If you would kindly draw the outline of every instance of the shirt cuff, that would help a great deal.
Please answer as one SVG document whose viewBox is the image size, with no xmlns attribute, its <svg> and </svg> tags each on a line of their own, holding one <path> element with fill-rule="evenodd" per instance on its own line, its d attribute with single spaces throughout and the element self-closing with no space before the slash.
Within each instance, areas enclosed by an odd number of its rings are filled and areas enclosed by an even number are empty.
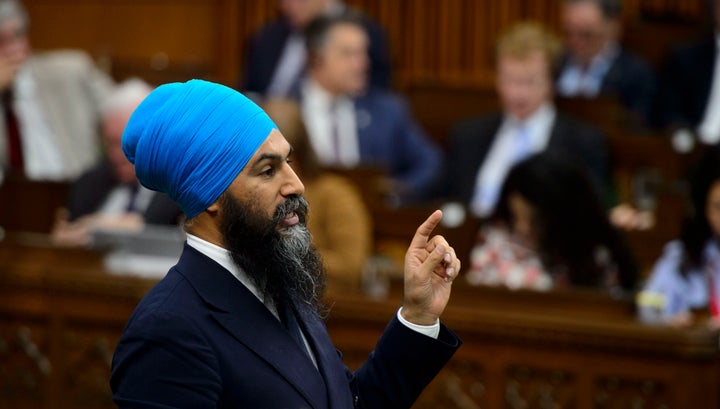
<svg viewBox="0 0 720 409">
<path fill-rule="evenodd" d="M 434 339 L 438 338 L 440 330 L 440 324 L 439 319 L 432 325 L 427 326 L 415 324 L 410 322 L 403 318 L 401 312 L 402 308 L 401 306 L 397 313 L 397 317 L 400 322 L 407 327 L 414 331 L 418 332 Z"/>
</svg>

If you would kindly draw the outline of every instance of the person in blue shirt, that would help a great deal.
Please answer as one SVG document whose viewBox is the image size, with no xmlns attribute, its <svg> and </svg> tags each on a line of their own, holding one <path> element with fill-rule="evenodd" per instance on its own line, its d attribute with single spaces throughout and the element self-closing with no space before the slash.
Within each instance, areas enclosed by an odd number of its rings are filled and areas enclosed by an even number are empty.
<svg viewBox="0 0 720 409">
<path fill-rule="evenodd" d="M 639 317 L 642 321 L 649 323 L 661 323 L 679 326 L 689 325 L 696 321 L 696 315 L 703 310 L 708 311 L 711 317 L 710 324 L 715 327 L 720 327 L 720 317 L 718 313 L 718 299 L 720 292 L 720 150 L 713 149 L 700 161 L 690 180 L 693 213 L 684 224 L 680 238 L 667 244 L 661 257 L 656 263 L 644 288 L 637 298 Z"/>
</svg>

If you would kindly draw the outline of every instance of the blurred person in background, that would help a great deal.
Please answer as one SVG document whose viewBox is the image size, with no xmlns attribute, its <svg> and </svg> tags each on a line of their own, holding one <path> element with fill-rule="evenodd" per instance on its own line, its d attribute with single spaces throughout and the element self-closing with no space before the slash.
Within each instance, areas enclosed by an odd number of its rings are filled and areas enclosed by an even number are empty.
<svg viewBox="0 0 720 409">
<path fill-rule="evenodd" d="M 720 55 L 718 51 L 720 44 L 720 1 L 712 0 L 708 2 L 709 15 L 713 16 L 713 29 L 697 43 L 677 47 L 670 52 L 664 63 L 656 120 L 659 126 L 672 129 L 686 129 L 697 136 L 698 140 L 704 144 L 713 145 L 720 143 Z"/>
<path fill-rule="evenodd" d="M 622 48 L 619 42 L 621 31 L 621 0 L 563 0 L 562 5 L 562 22 L 565 33 L 566 53 L 563 58 L 556 84 L 557 94 L 562 97 L 575 97 L 594 98 L 605 96 L 616 98 L 633 117 L 633 121 L 645 126 L 649 121 L 656 90 L 656 84 L 654 74 L 648 64 L 640 57 Z"/>
<path fill-rule="evenodd" d="M 279 99 L 271 99 L 264 104 L 263 108 L 293 148 L 293 168 L 305 185 L 305 196 L 312 210 L 307 221 L 307 227 L 319 252 L 328 275 L 328 284 L 360 288 L 363 269 L 372 251 L 372 224 L 371 217 L 358 190 L 350 181 L 339 175 L 323 170 L 320 166 L 310 144 L 298 105 L 293 100 Z"/>
<path fill-rule="evenodd" d="M 546 29 L 536 23 L 521 23 L 512 27 L 498 39 L 496 63 L 497 71 L 496 86 L 503 112 L 464 120 L 455 125 L 448 136 L 448 152 L 443 175 L 435 182 L 435 195 L 467 205 L 474 216 L 482 218 L 492 214 L 507 172 L 514 164 L 535 153 L 547 151 L 559 151 L 582 162 L 589 172 L 595 188 L 601 196 L 608 196 L 609 185 L 607 141 L 603 133 L 595 127 L 573 119 L 559 112 L 553 104 L 553 81 L 552 73 L 561 50 L 559 40 Z"/>
<path fill-rule="evenodd" d="M 392 198 L 394 203 L 407 204 L 419 201 L 441 167 L 441 151 L 425 133 L 411 114 L 404 99 L 399 95 L 369 86 L 367 79 L 368 60 L 367 53 L 369 39 L 358 17 L 348 15 L 339 17 L 324 17 L 313 21 L 306 31 L 308 54 L 308 73 L 296 91 L 312 147 L 322 165 L 345 168 L 372 167 L 384 170 L 387 176 L 385 189 Z"/>
<path fill-rule="evenodd" d="M 720 150 L 716 148 L 709 150 L 699 163 L 690 178 L 692 210 L 686 219 L 680 237 L 666 245 L 662 255 L 656 263 L 643 290 L 637 297 L 638 309 L 642 320 L 649 323 L 664 323 L 677 326 L 686 326 L 698 321 L 704 316 L 710 316 L 709 325 L 720 329 L 720 220 Z"/>
<path fill-rule="evenodd" d="M 584 167 L 576 161 L 558 153 L 544 152 L 527 158 L 513 167 L 504 183 L 494 214 L 488 219 L 480 233 L 480 241 L 471 252 L 471 265 L 466 278 L 471 284 L 502 285 L 512 288 L 527 288 L 539 290 L 576 286 L 604 289 L 617 297 L 634 291 L 637 271 L 633 256 L 619 233 L 609 222 L 603 204 Z"/>
<path fill-rule="evenodd" d="M 59 210 L 56 223 L 52 232 L 53 242 L 63 245 L 85 245 L 90 243 L 94 231 L 107 230 L 134 232 L 140 232 L 146 224 L 179 225 L 182 215 L 180 208 L 168 197 L 164 194 L 152 191 L 140 185 L 136 177 L 133 164 L 127 160 L 122 150 L 122 138 L 123 132 L 134 110 L 153 89 L 143 81 L 138 79 L 130 79 L 120 84 L 102 105 L 102 133 L 107 159 L 81 175 L 71 188 L 68 199 L 67 208 Z"/>
<path fill-rule="evenodd" d="M 100 104 L 111 90 L 113 83 L 109 76 L 98 69 L 87 55 L 80 51 L 57 51 L 38 53 L 31 52 L 28 36 L 30 25 L 27 13 L 18 0 L 0 0 L 0 89 L 3 105 L 2 124 L 0 128 L 0 168 L 9 173 L 24 175 L 31 180 L 71 181 L 98 162 L 101 152 L 98 131 L 100 120 Z"/>
<path fill-rule="evenodd" d="M 281 14 L 279 18 L 266 24 L 252 37 L 245 53 L 243 78 L 239 86 L 240 90 L 262 97 L 287 97 L 304 75 L 307 59 L 305 44 L 305 31 L 312 20 L 322 16 L 339 16 L 357 12 L 338 0 L 278 0 L 278 6 Z M 374 87 L 385 88 L 390 87 L 390 58 L 385 34 L 381 27 L 365 15 L 359 17 L 368 39 L 367 55 L 369 60 L 369 81 Z"/>
</svg>

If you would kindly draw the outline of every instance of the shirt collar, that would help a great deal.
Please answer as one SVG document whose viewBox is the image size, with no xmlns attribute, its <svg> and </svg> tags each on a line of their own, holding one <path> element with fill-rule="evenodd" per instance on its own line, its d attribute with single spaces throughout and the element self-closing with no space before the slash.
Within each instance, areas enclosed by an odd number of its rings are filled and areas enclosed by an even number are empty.
<svg viewBox="0 0 720 409">
<path fill-rule="evenodd" d="M 609 67 L 614 59 L 619 55 L 620 51 L 619 45 L 616 42 L 612 41 L 607 43 L 600 52 L 591 59 L 589 66 L 584 69 L 576 58 L 573 55 L 570 60 L 572 65 L 582 72 L 585 71 L 592 71 L 604 67 Z"/>
<path fill-rule="evenodd" d="M 523 125 L 529 128 L 535 128 L 547 122 L 551 122 L 555 115 L 556 110 L 553 104 L 546 101 L 534 112 L 525 120 L 520 120 L 511 115 L 507 115 L 507 122 L 511 125 Z"/>
<path fill-rule="evenodd" d="M 188 245 L 214 261 L 231 273 L 237 279 L 274 313 L 276 313 L 272 305 L 272 300 L 265 300 L 257 287 L 250 277 L 233 261 L 229 250 L 209 242 L 191 234 L 187 233 L 186 238 Z"/>
<path fill-rule="evenodd" d="M 304 97 L 308 104 L 314 108 L 320 110 L 317 112 L 326 112 L 330 110 L 333 105 L 337 106 L 353 101 L 348 96 L 335 96 L 326 90 L 311 77 L 308 77 L 302 84 Z"/>
</svg>

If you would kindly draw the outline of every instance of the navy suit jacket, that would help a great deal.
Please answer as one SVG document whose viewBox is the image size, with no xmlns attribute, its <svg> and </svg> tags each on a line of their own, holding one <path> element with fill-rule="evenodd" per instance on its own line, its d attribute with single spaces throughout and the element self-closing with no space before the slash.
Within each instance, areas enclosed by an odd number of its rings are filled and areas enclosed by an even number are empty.
<svg viewBox="0 0 720 409">
<path fill-rule="evenodd" d="M 73 221 L 81 217 L 98 211 L 109 195 L 119 183 L 117 178 L 110 164 L 106 162 L 91 169 L 80 176 L 70 189 L 67 205 L 69 220 Z M 155 192 L 148 207 L 143 214 L 144 221 L 149 224 L 176 225 L 180 222 L 183 212 L 165 193 Z"/>
<path fill-rule="evenodd" d="M 238 88 L 245 92 L 251 92 L 265 95 L 279 62 L 286 42 L 292 33 L 292 27 L 286 18 L 281 17 L 264 26 L 251 38 L 245 51 L 243 63 L 244 71 Z M 368 53 L 369 57 L 369 80 L 372 85 L 381 88 L 389 88 L 391 83 L 391 73 L 389 51 L 384 30 L 369 18 L 365 17 L 361 20 L 368 35 L 369 41 Z"/>
<path fill-rule="evenodd" d="M 380 90 L 373 90 L 355 99 L 356 118 L 360 157 L 362 164 L 386 169 L 392 178 L 401 182 L 410 189 L 406 198 L 411 201 L 423 196 L 423 191 L 428 188 L 441 169 L 442 163 L 442 154 L 438 146 L 431 140 L 412 116 L 407 105 L 398 95 Z"/>
<path fill-rule="evenodd" d="M 461 341 L 444 326 L 437 340 L 415 332 L 393 318 L 367 362 L 353 374 L 346 368 L 331 341 L 323 322 L 316 318 L 300 316 L 299 323 L 317 358 L 318 369 L 270 311 L 241 283 L 228 271 L 187 244 L 178 264 L 144 297 L 129 320 L 115 352 L 110 382 L 116 404 L 121 408 L 186 408 L 190 409 L 219 408 L 401 408 L 410 406 L 425 386 L 450 358 Z"/>
<path fill-rule="evenodd" d="M 603 78 L 599 94 L 617 98 L 628 111 L 634 114 L 645 124 L 650 121 L 657 89 L 655 74 L 648 64 L 638 56 L 621 48 L 619 53 L 612 63 L 608 71 Z M 567 55 L 563 63 L 563 68 L 567 61 Z"/>
<path fill-rule="evenodd" d="M 714 35 L 699 43 L 677 49 L 669 54 L 663 70 L 663 81 L 656 114 L 656 124 L 660 126 L 671 126 L 696 128 L 702 121 L 709 98 L 712 85 L 717 49 L 716 39 Z"/>
<path fill-rule="evenodd" d="M 457 200 L 469 205 L 473 198 L 477 176 L 494 142 L 503 120 L 501 113 L 487 116 L 469 119 L 456 124 L 451 131 L 448 142 L 448 157 L 442 177 L 436 184 L 438 195 L 446 199 Z M 561 151 L 579 160 L 587 167 L 589 174 L 601 195 L 607 195 L 608 185 L 608 149 L 606 137 L 596 128 L 568 117 L 558 111 L 546 149 Z"/>
<path fill-rule="evenodd" d="M 428 191 L 442 169 L 442 151 L 428 136 L 413 117 L 405 101 L 397 94 L 387 91 L 373 88 L 353 100 L 355 108 L 357 132 L 361 165 L 380 168 L 388 172 L 391 178 L 400 182 L 407 189 L 401 193 L 400 198 L 405 204 L 428 198 Z M 297 86 L 291 94 L 303 104 L 302 87 Z"/>
</svg>

